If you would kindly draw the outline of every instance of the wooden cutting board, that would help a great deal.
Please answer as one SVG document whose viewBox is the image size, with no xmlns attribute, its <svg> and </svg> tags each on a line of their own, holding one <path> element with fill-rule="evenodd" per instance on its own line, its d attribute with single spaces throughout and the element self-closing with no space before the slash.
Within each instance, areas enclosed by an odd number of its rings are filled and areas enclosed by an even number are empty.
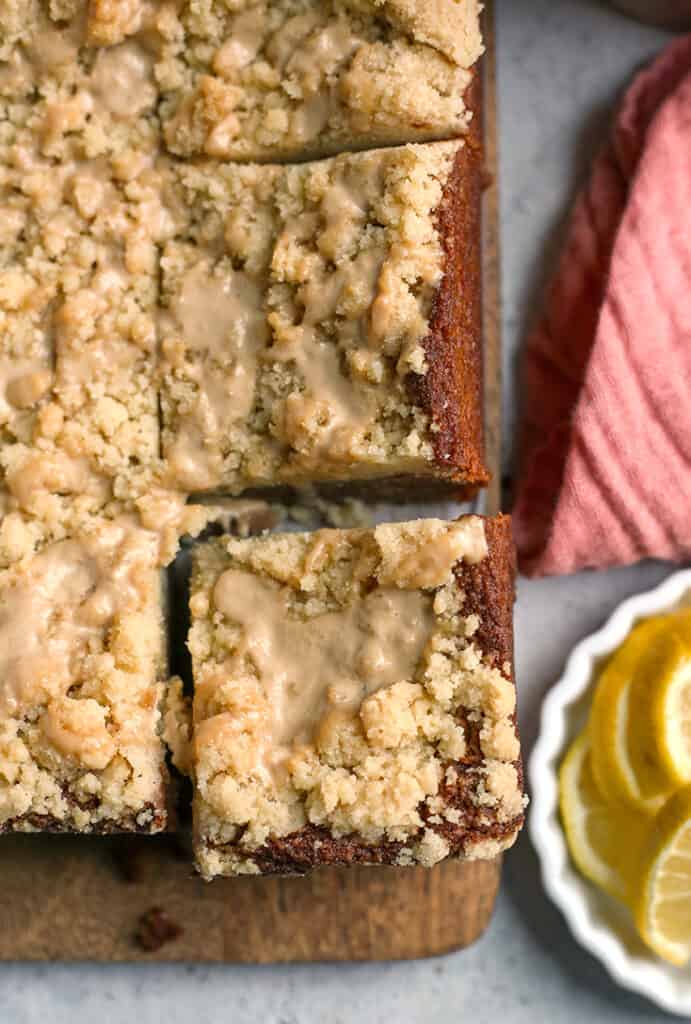
<svg viewBox="0 0 691 1024">
<path fill-rule="evenodd" d="M 446 863 L 431 869 L 322 869 L 305 878 L 219 880 L 207 885 L 192 875 L 190 851 L 181 837 L 133 838 L 95 838 L 35 836 L 8 836 L 0 840 L 0 960 L 38 960 L 270 962 L 393 960 L 437 955 L 468 946 L 480 936 L 490 920 L 500 879 L 500 862 Z M 494 50 L 491 10 L 487 3 L 485 32 L 488 52 L 484 60 L 485 92 L 485 148 L 489 184 L 484 198 L 484 301 L 487 455 L 494 478 L 484 506 L 489 513 L 500 510 L 501 371 L 499 317 Z M 152 908 L 161 908 L 183 931 L 153 952 L 143 952 L 135 938 L 141 917 Z"/>
</svg>

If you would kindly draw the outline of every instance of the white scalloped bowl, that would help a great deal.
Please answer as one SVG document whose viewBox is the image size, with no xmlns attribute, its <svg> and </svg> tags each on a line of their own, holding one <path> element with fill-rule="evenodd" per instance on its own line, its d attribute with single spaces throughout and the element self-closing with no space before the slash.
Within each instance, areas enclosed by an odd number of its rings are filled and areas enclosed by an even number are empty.
<svg viewBox="0 0 691 1024">
<path fill-rule="evenodd" d="M 669 1012 L 691 1017 L 691 967 L 676 968 L 663 962 L 646 950 L 636 933 L 633 923 L 624 909 L 577 873 L 570 860 L 558 810 L 558 767 L 570 741 L 584 725 L 590 704 L 592 687 L 599 666 L 623 641 L 638 620 L 691 604 L 691 569 L 674 574 L 652 591 L 632 597 L 619 606 L 601 630 L 582 641 L 572 652 L 561 680 L 550 691 L 542 707 L 540 735 L 529 762 L 529 776 L 532 793 L 529 831 L 540 860 L 544 886 L 549 896 L 561 911 L 577 941 L 600 960 L 618 984 L 650 999 Z"/>
</svg>

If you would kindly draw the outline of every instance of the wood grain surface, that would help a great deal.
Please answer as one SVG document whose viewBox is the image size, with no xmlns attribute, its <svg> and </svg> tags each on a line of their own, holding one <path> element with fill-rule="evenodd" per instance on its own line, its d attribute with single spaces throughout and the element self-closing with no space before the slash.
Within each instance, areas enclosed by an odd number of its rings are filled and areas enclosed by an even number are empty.
<svg viewBox="0 0 691 1024">
<path fill-rule="evenodd" d="M 17 836 L 3 838 L 0 859 L 3 883 L 0 889 L 0 960 L 46 960 L 250 962 L 343 961 L 408 959 L 447 952 L 470 944 L 482 932 L 491 915 L 500 873 L 499 862 L 448 863 L 431 870 L 386 868 L 324 869 L 302 879 L 222 879 L 208 884 L 191 875 L 189 852 L 177 848 L 172 838 L 95 839 Z M 183 929 L 181 935 L 154 952 L 143 952 L 135 939 L 141 914 L 158 906 Z"/>
<path fill-rule="evenodd" d="M 0 840 L 0 960 L 40 960 L 268 962 L 394 960 L 436 955 L 465 947 L 480 936 L 489 922 L 500 879 L 500 862 L 444 863 L 431 870 L 384 868 L 322 869 L 305 878 L 219 880 L 207 885 L 191 874 L 191 853 L 180 836 L 99 838 L 28 836 L 7 836 Z M 486 10 L 485 103 L 485 149 L 489 184 L 485 194 L 483 270 L 487 457 L 494 478 L 487 496 L 487 512 L 497 511 L 500 505 L 501 369 L 499 314 L 494 58 L 494 40 L 489 3 Z M 157 906 L 182 928 L 182 933 L 156 951 L 144 952 L 135 939 L 141 915 Z"/>
</svg>

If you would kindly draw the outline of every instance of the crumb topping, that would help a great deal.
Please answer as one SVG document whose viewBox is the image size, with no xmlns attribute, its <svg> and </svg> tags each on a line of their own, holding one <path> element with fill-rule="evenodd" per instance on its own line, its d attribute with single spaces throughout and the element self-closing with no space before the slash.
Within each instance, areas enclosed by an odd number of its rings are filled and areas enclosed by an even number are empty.
<svg viewBox="0 0 691 1024">
<path fill-rule="evenodd" d="M 515 693 L 512 681 L 486 662 L 473 640 L 479 624 L 476 614 L 464 614 L 464 595 L 453 572 L 459 564 L 480 562 L 487 553 L 482 519 L 472 516 L 453 523 L 430 520 L 371 530 L 330 531 L 218 542 L 198 551 L 192 586 L 190 647 L 194 664 L 194 767 L 197 827 L 202 839 L 200 866 L 204 873 L 253 870 L 253 857 L 266 843 L 309 826 L 323 827 L 335 838 L 356 834 L 364 843 L 401 842 L 416 862 L 431 864 L 449 852 L 443 825 L 460 812 L 439 796 L 456 764 L 468 754 L 467 715 L 476 714 L 483 749 L 471 795 L 477 809 L 491 809 L 496 821 L 511 822 L 522 812 L 522 799 L 516 766 Z M 440 551 L 431 574 L 428 553 L 432 546 Z"/>
<path fill-rule="evenodd" d="M 281 482 L 432 471 L 433 455 L 428 414 L 411 399 L 410 380 L 427 372 L 423 342 L 428 333 L 433 302 L 444 273 L 444 251 L 435 218 L 459 143 L 443 143 L 341 156 L 320 163 L 286 167 L 201 164 L 180 169 L 177 175 L 178 205 L 189 213 L 186 232 L 164 248 L 163 292 L 168 311 L 162 316 L 164 448 L 172 481 L 193 491 Z"/>
<path fill-rule="evenodd" d="M 161 666 L 163 658 L 160 589 L 156 538 L 128 520 L 96 523 L 81 536 L 49 545 L 33 558 L 0 573 L 0 825 L 30 813 L 28 824 L 44 816 L 87 831 L 102 821 L 130 819 L 138 825 L 160 812 L 164 757 L 158 735 Z"/>
<path fill-rule="evenodd" d="M 182 156 L 204 155 L 225 160 L 259 160 L 328 155 L 338 150 L 456 137 L 465 131 L 470 118 L 464 102 L 471 67 L 482 53 L 477 0 L 427 0 L 277 0 L 228 4 L 217 0 L 181 4 L 176 15 L 160 20 L 166 51 L 156 70 L 162 93 L 166 143 L 171 151 Z"/>
<path fill-rule="evenodd" d="M 147 5 L 98 3 L 7 3 L 0 10 L 0 244 L 0 567 L 33 555 L 43 544 L 75 535 L 96 515 L 108 519 L 136 511 L 138 503 L 164 491 L 160 481 L 156 349 L 159 248 L 175 227 L 164 203 L 163 168 L 159 163 L 158 94 L 154 78 L 155 47 L 148 32 Z M 118 36 L 114 46 L 100 50 L 94 41 Z M 180 509 L 185 499 L 171 492 L 168 503 Z"/>
</svg>

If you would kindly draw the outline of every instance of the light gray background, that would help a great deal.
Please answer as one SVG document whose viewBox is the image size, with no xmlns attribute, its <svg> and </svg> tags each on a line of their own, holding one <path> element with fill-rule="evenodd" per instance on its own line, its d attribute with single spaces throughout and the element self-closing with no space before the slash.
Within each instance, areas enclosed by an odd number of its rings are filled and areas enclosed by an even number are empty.
<svg viewBox="0 0 691 1024">
<path fill-rule="evenodd" d="M 475 1024 L 570 1024 L 666 1020 L 645 1002 L 617 990 L 599 965 L 577 948 L 561 918 L 541 893 L 535 858 L 525 836 L 507 859 L 500 899 L 488 933 L 476 946 L 462 954 L 415 964 L 364 966 L 322 966 L 289 968 L 0 965 L 0 1024 L 135 1021 L 139 1024 L 202 1024 L 220 1021 L 269 1024 L 406 1024 L 471 1021 Z M 568 202 L 601 133 L 614 98 L 633 70 L 663 45 L 665 34 L 635 25 L 594 0 L 498 0 L 505 343 L 506 347 L 506 468 L 509 472 L 516 404 L 515 370 L 519 341 L 534 313 L 545 273 L 553 260 Z M 670 569 L 649 564 L 632 569 L 520 585 L 517 615 L 517 663 L 523 736 L 529 751 L 536 734 L 541 696 L 559 674 L 572 644 L 597 627 L 623 597 L 657 583 Z"/>
</svg>

